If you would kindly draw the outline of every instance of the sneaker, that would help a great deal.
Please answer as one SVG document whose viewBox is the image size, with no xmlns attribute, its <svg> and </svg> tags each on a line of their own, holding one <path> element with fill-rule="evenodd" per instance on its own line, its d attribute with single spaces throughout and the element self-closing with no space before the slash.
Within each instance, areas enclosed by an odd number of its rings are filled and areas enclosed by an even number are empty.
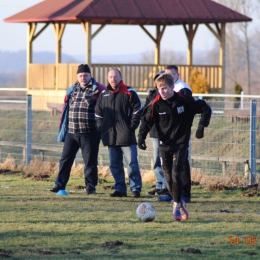
<svg viewBox="0 0 260 260">
<path fill-rule="evenodd" d="M 115 191 L 114 193 L 110 194 L 110 197 L 126 197 L 126 195 L 119 192 L 120 191 Z"/>
<path fill-rule="evenodd" d="M 97 194 L 96 193 L 96 191 L 94 190 L 86 190 L 86 194 L 89 195 Z"/>
<path fill-rule="evenodd" d="M 182 196 L 181 199 L 183 201 L 186 203 L 190 203 L 191 201 L 192 200 L 188 197 L 186 197 Z"/>
<path fill-rule="evenodd" d="M 156 200 L 160 201 L 171 202 L 172 201 L 172 197 L 169 195 L 164 196 L 160 197 Z"/>
<path fill-rule="evenodd" d="M 177 221 L 181 221 L 182 219 L 181 213 L 180 210 L 180 203 L 175 203 L 174 201 L 173 206 L 173 220 Z"/>
<path fill-rule="evenodd" d="M 188 220 L 189 215 L 186 209 L 186 205 L 185 201 L 181 201 L 180 210 L 181 216 L 181 220 Z"/>
<path fill-rule="evenodd" d="M 156 195 L 169 195 L 168 189 L 162 189 L 158 190 L 155 194 Z"/>
<path fill-rule="evenodd" d="M 134 198 L 139 198 L 140 196 L 140 192 L 136 191 L 132 191 L 132 195 L 130 195 Z"/>
<path fill-rule="evenodd" d="M 56 185 L 54 188 L 50 189 L 50 191 L 56 193 L 61 190 L 65 190 L 61 188 L 58 188 Z"/>
<path fill-rule="evenodd" d="M 155 188 L 155 189 L 147 192 L 147 195 L 156 195 L 156 192 L 160 191 L 162 189 Z"/>
</svg>

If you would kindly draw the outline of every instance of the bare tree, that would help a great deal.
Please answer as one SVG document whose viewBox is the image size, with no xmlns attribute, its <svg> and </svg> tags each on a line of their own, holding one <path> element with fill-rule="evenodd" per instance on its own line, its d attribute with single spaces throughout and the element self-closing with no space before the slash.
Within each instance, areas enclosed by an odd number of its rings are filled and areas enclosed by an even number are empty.
<svg viewBox="0 0 260 260">
<path fill-rule="evenodd" d="M 246 71 L 244 76 L 245 80 L 244 82 L 247 87 L 248 95 L 251 91 L 250 85 L 251 87 L 251 78 L 250 71 L 251 73 L 250 65 L 251 67 L 250 58 L 250 46 L 252 39 L 250 36 L 249 25 L 248 21 L 235 24 L 227 24 L 227 43 L 228 55 L 229 73 L 230 71 L 234 82 L 238 82 L 237 74 L 242 68 Z M 247 16 L 251 17 L 259 8 L 260 0 L 219 0 L 215 1 Z M 237 63 L 236 57 L 239 53 L 244 58 L 243 63 L 245 64 Z"/>
<path fill-rule="evenodd" d="M 251 91 L 250 86 L 250 64 L 249 45 L 250 41 L 249 36 L 248 22 L 243 22 L 243 23 L 239 23 L 239 26 L 244 37 L 243 36 L 243 41 L 245 49 L 246 70 L 246 76 L 248 89 L 248 93 L 249 95 Z M 255 10 L 255 4 L 253 0 L 239 0 L 239 6 L 238 11 L 242 11 L 242 13 L 248 16 L 252 15 Z"/>
<path fill-rule="evenodd" d="M 175 52 L 172 50 L 163 50 L 161 54 L 161 59 L 160 63 L 163 64 L 175 64 L 179 65 L 181 64 L 185 64 L 185 58 L 183 54 L 179 52 Z M 141 53 L 141 56 L 140 63 L 150 64 L 154 62 L 154 51 L 150 50 L 152 51 L 149 51 Z"/>
</svg>

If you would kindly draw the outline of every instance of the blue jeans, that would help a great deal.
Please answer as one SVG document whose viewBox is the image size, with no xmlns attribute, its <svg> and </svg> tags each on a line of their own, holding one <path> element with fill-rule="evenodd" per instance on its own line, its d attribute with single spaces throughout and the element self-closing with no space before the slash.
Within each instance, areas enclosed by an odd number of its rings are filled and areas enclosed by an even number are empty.
<svg viewBox="0 0 260 260">
<path fill-rule="evenodd" d="M 100 139 L 100 136 L 97 130 L 92 131 L 94 132 L 87 133 L 83 133 L 73 134 L 67 133 L 65 139 L 62 155 L 60 161 L 59 172 L 55 182 L 56 186 L 61 189 L 65 189 L 65 188 L 70 176 L 70 172 L 75 158 L 80 147 L 82 151 L 82 156 L 85 164 L 84 171 L 86 190 L 95 190 L 96 184 L 97 186 L 98 176 L 97 166 L 98 164 L 98 155 Z"/>
<path fill-rule="evenodd" d="M 158 138 L 150 138 L 152 139 L 153 149 L 154 167 L 154 173 L 157 181 L 156 184 L 156 188 L 159 189 L 165 189 L 167 188 L 166 183 L 165 176 L 164 178 L 164 173 L 163 173 L 160 161 L 159 150 Z"/>
<path fill-rule="evenodd" d="M 128 175 L 129 179 L 130 191 L 136 191 L 141 192 L 142 185 L 142 181 L 138 162 L 137 157 L 137 149 L 136 145 L 125 146 L 127 147 L 115 146 L 110 146 L 108 147 L 110 162 L 110 170 L 114 178 L 115 182 L 115 190 L 122 194 L 127 195 L 127 190 L 125 180 L 125 175 L 123 161 L 123 154 L 124 156 Z"/>
</svg>

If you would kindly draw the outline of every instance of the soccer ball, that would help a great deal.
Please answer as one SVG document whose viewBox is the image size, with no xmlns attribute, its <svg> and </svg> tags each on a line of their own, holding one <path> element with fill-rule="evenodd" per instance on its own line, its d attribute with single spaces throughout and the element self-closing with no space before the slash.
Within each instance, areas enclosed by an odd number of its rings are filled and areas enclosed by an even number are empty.
<svg viewBox="0 0 260 260">
<path fill-rule="evenodd" d="M 136 214 L 138 219 L 143 222 L 150 222 L 154 220 L 156 216 L 156 211 L 155 207 L 152 204 L 145 202 L 139 205 L 136 210 Z"/>
</svg>

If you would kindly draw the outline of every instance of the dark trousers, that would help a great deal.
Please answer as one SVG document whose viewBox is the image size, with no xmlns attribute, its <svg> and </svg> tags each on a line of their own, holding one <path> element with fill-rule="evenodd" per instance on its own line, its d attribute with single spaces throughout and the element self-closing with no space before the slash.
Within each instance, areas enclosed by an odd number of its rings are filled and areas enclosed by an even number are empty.
<svg viewBox="0 0 260 260">
<path fill-rule="evenodd" d="M 187 158 L 188 149 L 178 149 L 180 150 L 172 151 L 168 151 L 160 150 L 160 155 L 162 167 L 165 176 L 167 187 L 170 193 L 173 198 L 174 202 L 180 202 L 181 200 L 183 186 L 182 179 L 182 173 L 184 173 L 183 168 L 185 159 Z"/>
<path fill-rule="evenodd" d="M 89 133 L 85 133 L 73 134 L 67 133 L 64 144 L 62 155 L 60 161 L 59 172 L 55 182 L 56 186 L 64 190 L 69 179 L 72 166 L 77 153 L 80 147 L 82 151 L 82 156 L 85 164 L 84 171 L 86 190 L 95 190 L 98 180 L 98 173 L 97 169 L 98 161 L 98 155 L 100 139 L 100 136 L 97 130 Z"/>
<path fill-rule="evenodd" d="M 191 198 L 191 175 L 190 171 L 189 156 L 189 152 L 187 148 L 187 152 L 183 167 L 181 174 L 183 188 L 182 189 L 182 196 L 186 197 L 187 198 Z"/>
</svg>

